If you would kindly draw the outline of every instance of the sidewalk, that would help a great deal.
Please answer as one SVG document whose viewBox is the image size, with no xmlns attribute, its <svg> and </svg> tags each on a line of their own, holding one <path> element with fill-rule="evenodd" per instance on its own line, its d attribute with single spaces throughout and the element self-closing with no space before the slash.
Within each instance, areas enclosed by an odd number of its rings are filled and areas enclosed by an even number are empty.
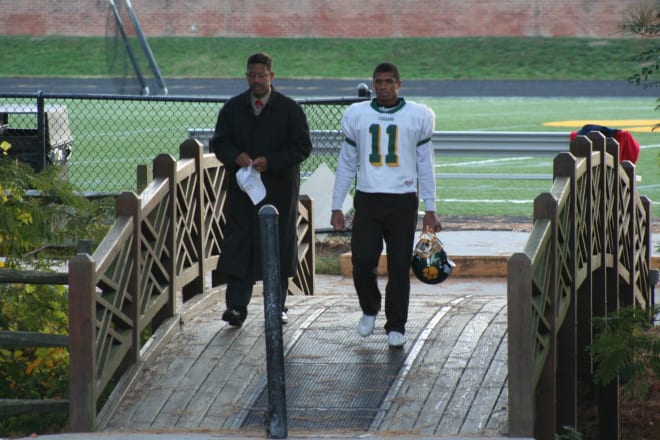
<svg viewBox="0 0 660 440">
<path fill-rule="evenodd" d="M 438 233 L 438 237 L 442 242 L 448 256 L 457 264 L 452 274 L 452 278 L 479 277 L 506 277 L 508 258 L 514 253 L 523 251 L 529 236 L 529 232 L 469 230 L 471 231 L 450 231 Z M 341 268 L 341 274 L 345 277 L 351 277 L 351 270 L 350 253 L 342 255 L 340 260 Z M 386 251 L 385 249 L 378 268 L 379 275 L 386 275 Z M 415 241 L 419 235 L 418 231 Z"/>
<path fill-rule="evenodd" d="M 457 264 L 451 278 L 507 277 L 507 262 L 510 256 L 516 253 L 524 251 L 530 232 L 469 230 L 460 231 L 444 231 L 438 234 L 438 238 L 442 241 L 448 256 Z M 660 268 L 660 252 L 656 249 L 660 241 L 660 234 L 652 234 L 652 241 L 651 264 L 652 268 Z M 341 256 L 341 274 L 345 277 L 351 277 L 350 252 Z M 381 276 L 386 274 L 386 258 L 384 254 L 379 265 L 378 272 Z"/>
</svg>

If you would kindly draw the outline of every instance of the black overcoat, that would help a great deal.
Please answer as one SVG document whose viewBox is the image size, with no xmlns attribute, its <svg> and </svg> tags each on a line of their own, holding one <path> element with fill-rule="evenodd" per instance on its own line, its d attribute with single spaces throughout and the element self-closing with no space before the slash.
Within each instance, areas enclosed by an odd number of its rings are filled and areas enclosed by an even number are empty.
<svg viewBox="0 0 660 440">
<path fill-rule="evenodd" d="M 249 90 L 228 100 L 219 111 L 214 134 L 208 145 L 228 171 L 228 189 L 225 213 L 227 222 L 222 243 L 218 267 L 221 272 L 240 277 L 252 275 L 254 280 L 262 280 L 258 211 L 265 204 L 274 205 L 278 212 L 278 221 L 281 276 L 294 276 L 297 264 L 297 248 L 296 225 L 300 180 L 300 164 L 310 155 L 312 147 L 307 119 L 300 105 L 290 98 L 272 89 L 269 99 L 259 116 L 255 116 L 251 106 Z M 268 159 L 268 169 L 260 175 L 267 191 L 266 197 L 255 207 L 248 195 L 239 188 L 236 179 L 237 166 L 234 159 L 242 152 L 246 152 L 253 160 L 261 155 Z"/>
</svg>

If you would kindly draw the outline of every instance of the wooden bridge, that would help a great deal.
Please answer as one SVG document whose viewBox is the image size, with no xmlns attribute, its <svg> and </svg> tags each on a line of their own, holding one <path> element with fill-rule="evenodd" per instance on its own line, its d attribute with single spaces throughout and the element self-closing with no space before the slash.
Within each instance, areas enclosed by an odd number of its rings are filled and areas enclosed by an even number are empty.
<svg viewBox="0 0 660 440">
<path fill-rule="evenodd" d="M 290 298 L 289 324 L 284 327 L 284 342 L 288 425 L 292 436 L 308 433 L 370 433 L 420 435 L 439 437 L 454 435 L 501 438 L 507 430 L 506 341 L 506 283 L 504 278 L 492 279 L 482 284 L 458 278 L 436 287 L 414 282 L 406 344 L 402 350 L 388 349 L 382 315 L 377 321 L 376 332 L 368 338 L 358 336 L 356 328 L 361 314 L 350 278 L 318 276 L 315 296 L 295 296 Z M 244 434 L 264 431 L 264 416 L 268 411 L 263 300 L 258 293 L 250 307 L 247 323 L 237 330 L 219 319 L 225 305 L 220 301 L 174 329 L 169 341 L 136 367 L 134 376 L 119 399 L 112 401 L 115 407 L 102 412 L 98 427 L 104 431 L 194 430 L 227 430 Z M 489 294 L 477 291 L 485 288 Z"/>
<path fill-rule="evenodd" d="M 314 233 L 311 200 L 300 200 L 298 275 L 290 283 L 292 319 L 284 331 L 290 428 L 317 432 L 321 430 L 416 435 L 463 435 L 553 438 L 562 426 L 579 426 L 577 385 L 591 386 L 591 360 L 583 356 L 592 336 L 591 319 L 627 305 L 646 308 L 653 304 L 649 201 L 636 193 L 634 165 L 618 162 L 618 144 L 596 132 L 574 139 L 568 152 L 556 157 L 553 187 L 535 200 L 534 227 L 526 247 L 509 260 L 505 298 L 503 284 L 485 296 L 481 290 L 460 291 L 455 277 L 431 292 L 414 289 L 406 349 L 388 350 L 382 334 L 359 339 L 354 328 L 359 316 L 351 288 L 320 293 L 314 272 Z M 224 167 L 195 140 L 182 143 L 179 160 L 164 155 L 154 159 L 154 178 L 139 195 L 125 192 L 117 201 L 117 218 L 108 235 L 92 254 L 79 254 L 69 263 L 70 309 L 70 428 L 75 432 L 103 429 L 228 429 L 249 433 L 261 426 L 267 402 L 264 390 L 263 306 L 256 297 L 243 328 L 228 330 L 218 318 L 222 303 L 222 277 L 215 269 L 221 249 L 225 179 Z M 600 438 L 618 438 L 618 397 L 613 387 L 599 391 Z M 111 390 L 109 399 L 101 406 L 100 397 Z"/>
</svg>

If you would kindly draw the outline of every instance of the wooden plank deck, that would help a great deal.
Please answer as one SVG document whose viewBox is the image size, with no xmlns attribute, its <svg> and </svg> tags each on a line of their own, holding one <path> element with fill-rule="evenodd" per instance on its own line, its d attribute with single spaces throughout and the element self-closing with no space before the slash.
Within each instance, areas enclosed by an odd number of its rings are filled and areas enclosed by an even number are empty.
<svg viewBox="0 0 660 440">
<path fill-rule="evenodd" d="M 309 432 L 338 432 L 432 436 L 506 437 L 507 404 L 506 279 L 493 279 L 486 282 L 455 278 L 436 286 L 413 283 L 406 344 L 403 350 L 388 349 L 382 312 L 378 317 L 374 334 L 362 339 L 356 330 L 360 312 L 350 279 L 335 278 L 332 283 L 318 282 L 317 295 L 288 297 L 290 322 L 284 328 L 285 369 L 289 434 Z M 182 324 L 164 348 L 148 362 L 143 363 L 112 414 L 104 420 L 100 429 L 106 431 L 185 430 L 189 431 L 224 430 L 245 434 L 263 431 L 263 416 L 266 406 L 266 365 L 263 303 L 261 294 L 255 293 L 246 324 L 238 329 L 228 327 L 220 318 L 224 305 L 224 300 L 208 307 L 196 317 Z"/>
</svg>

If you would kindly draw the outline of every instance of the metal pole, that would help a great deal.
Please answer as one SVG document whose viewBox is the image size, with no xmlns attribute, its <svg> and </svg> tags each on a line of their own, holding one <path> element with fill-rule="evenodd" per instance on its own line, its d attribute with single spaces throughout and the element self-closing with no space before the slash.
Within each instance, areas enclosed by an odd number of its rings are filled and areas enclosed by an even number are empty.
<svg viewBox="0 0 660 440">
<path fill-rule="evenodd" d="M 268 386 L 268 411 L 266 416 L 267 438 L 288 438 L 287 426 L 283 342 L 281 318 L 282 309 L 280 289 L 280 276 L 278 226 L 278 211 L 273 205 L 265 205 L 259 209 L 259 217 L 263 279 L 265 321 Z"/>
<path fill-rule="evenodd" d="M 35 171 L 42 171 L 47 165 L 48 150 L 49 148 L 46 136 L 46 128 L 45 105 L 43 92 L 40 90 L 37 94 L 37 137 L 39 144 L 39 159 Z"/>
</svg>

